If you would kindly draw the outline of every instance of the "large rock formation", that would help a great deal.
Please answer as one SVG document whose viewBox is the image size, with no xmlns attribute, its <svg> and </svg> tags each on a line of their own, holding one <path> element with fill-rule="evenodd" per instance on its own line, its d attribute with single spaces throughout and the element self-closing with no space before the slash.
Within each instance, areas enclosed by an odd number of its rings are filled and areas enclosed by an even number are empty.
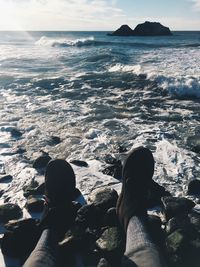
<svg viewBox="0 0 200 267">
<path fill-rule="evenodd" d="M 118 29 L 111 34 L 108 35 L 115 36 L 157 36 L 172 35 L 172 34 L 169 28 L 164 26 L 161 24 L 157 22 L 150 22 L 146 21 L 145 23 L 139 24 L 136 26 L 134 30 L 133 30 L 127 25 L 123 25 Z"/>
<path fill-rule="evenodd" d="M 150 22 L 146 21 L 145 23 L 139 24 L 136 27 L 133 32 L 134 32 L 134 35 L 141 36 L 155 36 L 170 35 L 172 34 L 169 28 L 164 26 L 161 24 L 157 22 Z"/>
<path fill-rule="evenodd" d="M 111 34 L 108 35 L 115 36 L 132 36 L 133 34 L 133 30 L 127 25 L 122 25 L 122 26 Z"/>
</svg>

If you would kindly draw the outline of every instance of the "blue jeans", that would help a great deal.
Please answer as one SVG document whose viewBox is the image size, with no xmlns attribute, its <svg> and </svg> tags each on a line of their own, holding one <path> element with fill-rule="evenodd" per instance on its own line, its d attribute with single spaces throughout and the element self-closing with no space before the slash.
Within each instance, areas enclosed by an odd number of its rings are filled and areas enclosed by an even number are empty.
<svg viewBox="0 0 200 267">
<path fill-rule="evenodd" d="M 166 265 L 162 258 L 160 253 L 156 246 L 151 240 L 148 234 L 142 221 L 139 217 L 133 216 L 130 220 L 128 225 L 126 241 L 126 250 L 122 262 L 122 266 L 131 267 L 165 267 Z M 59 267 L 58 256 L 58 245 L 55 237 L 50 230 L 44 230 L 39 241 L 37 245 L 25 263 L 23 267 Z"/>
</svg>

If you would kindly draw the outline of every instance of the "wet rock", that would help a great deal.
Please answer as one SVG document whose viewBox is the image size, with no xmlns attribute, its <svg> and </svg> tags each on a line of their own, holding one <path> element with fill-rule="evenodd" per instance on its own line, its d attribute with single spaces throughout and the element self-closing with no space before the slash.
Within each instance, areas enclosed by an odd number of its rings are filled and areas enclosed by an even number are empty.
<svg viewBox="0 0 200 267">
<path fill-rule="evenodd" d="M 101 236 L 96 242 L 96 244 L 97 248 L 101 251 L 103 255 L 113 257 L 115 257 L 123 254 L 124 248 L 124 241 L 122 233 L 120 228 L 116 227 L 113 227 L 106 229 Z"/>
<path fill-rule="evenodd" d="M 118 163 L 118 159 L 117 159 L 111 155 L 106 155 L 104 159 L 104 161 L 108 164 L 109 164 L 113 165 Z"/>
<path fill-rule="evenodd" d="M 108 209 L 105 215 L 105 219 L 104 221 L 106 226 L 115 226 L 119 225 L 119 220 L 116 212 L 116 208 L 113 207 L 113 208 Z"/>
<path fill-rule="evenodd" d="M 88 163 L 84 161 L 78 160 L 74 160 L 70 161 L 70 163 L 80 167 L 88 167 Z"/>
<path fill-rule="evenodd" d="M 112 176 L 117 179 L 119 180 L 122 179 L 122 165 L 120 160 L 117 160 L 113 165 L 107 166 L 103 171 L 102 169 L 102 173 L 108 175 Z"/>
<path fill-rule="evenodd" d="M 172 35 L 172 34 L 169 28 L 164 26 L 161 24 L 157 22 L 152 22 L 146 21 L 145 23 L 139 24 L 135 27 L 134 32 L 133 30 L 134 35 L 139 36 L 159 36 L 168 35 Z"/>
<path fill-rule="evenodd" d="M 43 195 L 45 192 L 45 183 L 43 183 L 39 185 L 36 182 L 36 186 L 32 185 L 28 186 L 24 188 L 24 194 L 22 194 L 26 197 L 30 196 L 31 195 Z"/>
<path fill-rule="evenodd" d="M 191 223 L 195 228 L 200 235 L 200 214 L 196 212 L 191 212 L 189 215 L 190 221 Z"/>
<path fill-rule="evenodd" d="M 161 202 L 161 198 L 167 196 L 171 196 L 171 195 L 167 190 L 166 192 L 165 188 L 154 181 L 151 182 L 153 183 L 151 183 L 147 198 L 148 199 L 147 204 L 148 202 L 148 208 L 151 208 L 156 206 L 161 205 L 162 201 Z"/>
<path fill-rule="evenodd" d="M 14 137 L 18 138 L 22 136 L 22 135 L 21 131 L 15 128 L 11 130 L 11 134 L 13 138 Z"/>
<path fill-rule="evenodd" d="M 35 160 L 33 164 L 33 168 L 37 169 L 44 168 L 46 167 L 48 163 L 51 159 L 51 158 L 48 154 L 44 154 L 46 155 L 43 155 L 39 157 Z"/>
<path fill-rule="evenodd" d="M 133 30 L 127 25 L 122 25 L 122 26 L 111 34 L 107 34 L 109 35 L 114 36 L 133 36 Z"/>
<path fill-rule="evenodd" d="M 198 179 L 190 181 L 188 185 L 188 189 L 187 194 L 190 195 L 200 195 L 200 180 L 196 180 Z"/>
<path fill-rule="evenodd" d="M 166 244 L 167 248 L 170 253 L 174 253 L 184 248 L 187 241 L 187 239 L 184 233 L 181 229 L 178 229 L 172 233 L 168 236 L 166 240 Z"/>
<path fill-rule="evenodd" d="M 104 212 L 93 204 L 89 204 L 91 205 L 85 205 L 80 208 L 77 213 L 76 222 L 80 225 L 85 228 L 89 227 L 93 228 L 97 228 L 101 226 L 103 223 L 105 212 Z"/>
<path fill-rule="evenodd" d="M 200 151 L 200 136 L 198 133 L 197 135 L 191 136 L 187 138 L 187 144 L 191 149 L 193 151 L 197 153 L 199 153 Z"/>
<path fill-rule="evenodd" d="M 12 181 L 13 177 L 10 175 L 6 175 L 1 177 L 0 178 L 0 183 L 6 183 Z"/>
<path fill-rule="evenodd" d="M 188 216 L 183 216 L 179 215 L 181 216 L 174 217 L 169 220 L 166 225 L 166 231 L 169 235 L 170 234 L 175 231 L 179 229 L 180 229 L 186 232 L 189 231 L 192 226 L 190 220 Z"/>
<path fill-rule="evenodd" d="M 92 191 L 92 192 L 88 197 L 88 201 L 89 203 L 93 203 L 96 206 L 106 211 L 110 208 L 115 207 L 118 199 L 118 194 L 115 189 L 109 188 L 99 188 L 101 189 L 96 189 Z"/>
<path fill-rule="evenodd" d="M 59 247 L 63 250 L 65 250 L 65 252 L 69 251 L 74 252 L 80 249 L 85 245 L 86 245 L 85 232 L 84 228 L 80 227 L 80 225 L 76 224 L 73 226 L 72 226 L 70 230 L 68 230 L 64 237 L 62 241 L 59 242 Z"/>
<path fill-rule="evenodd" d="M 6 204 L 0 205 L 0 222 L 6 222 L 13 219 L 17 219 L 21 217 L 22 216 L 22 212 L 19 206 L 15 204 L 12 204 L 8 203 Z"/>
<path fill-rule="evenodd" d="M 196 204 L 192 201 L 186 198 L 180 197 L 182 198 L 174 197 L 163 197 L 162 200 L 163 206 L 164 204 L 164 209 L 165 215 L 167 220 L 173 217 L 175 217 L 179 215 L 188 214 L 195 205 Z"/>
<path fill-rule="evenodd" d="M 0 190 L 0 197 L 4 194 L 4 190 Z"/>
<path fill-rule="evenodd" d="M 163 229 L 161 227 L 162 223 L 160 217 L 159 217 L 155 215 L 148 215 L 148 229 L 154 243 L 159 245 L 160 247 L 164 245 L 163 244 L 165 236 Z"/>
<path fill-rule="evenodd" d="M 111 267 L 111 266 L 107 260 L 108 259 L 102 258 L 101 258 L 97 266 L 98 267 Z"/>
<path fill-rule="evenodd" d="M 29 196 L 27 200 L 26 207 L 29 212 L 42 212 L 44 207 L 44 200 L 38 197 L 34 196 Z"/>
<path fill-rule="evenodd" d="M 36 220 L 32 218 L 30 218 L 26 219 L 12 220 L 11 220 L 3 226 L 9 231 L 13 231 L 18 228 L 29 228 L 27 229 L 31 228 L 36 225 Z"/>
<path fill-rule="evenodd" d="M 56 145 L 60 143 L 61 143 L 61 141 L 60 137 L 56 136 L 51 136 L 51 138 L 50 142 L 52 145 Z"/>
<path fill-rule="evenodd" d="M 14 221 L 7 224 L 6 228 L 10 230 L 6 232 L 3 237 L 1 249 L 3 254 L 10 257 L 25 258 L 29 255 L 34 248 L 38 240 L 40 235 L 40 231 L 36 224 L 36 221 L 32 219 L 28 219 L 24 220 Z"/>
</svg>

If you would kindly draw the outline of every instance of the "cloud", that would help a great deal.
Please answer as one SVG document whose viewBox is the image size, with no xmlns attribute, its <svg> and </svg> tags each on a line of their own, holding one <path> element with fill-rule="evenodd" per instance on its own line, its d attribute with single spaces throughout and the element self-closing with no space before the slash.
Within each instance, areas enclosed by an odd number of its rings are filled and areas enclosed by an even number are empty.
<svg viewBox="0 0 200 267">
<path fill-rule="evenodd" d="M 15 25 L 19 24 L 21 28 L 33 30 L 56 30 L 60 29 L 63 30 L 67 30 L 102 29 L 108 27 L 112 25 L 116 22 L 121 19 L 125 16 L 122 10 L 116 7 L 116 0 L 0 0 L 1 3 L 0 16 L 1 23 L 2 19 L 2 15 L 4 19 L 4 27 L 11 24 L 10 22 L 15 20 Z"/>
<path fill-rule="evenodd" d="M 192 1 L 194 5 L 194 9 L 200 11 L 200 0 L 192 0 Z"/>
</svg>

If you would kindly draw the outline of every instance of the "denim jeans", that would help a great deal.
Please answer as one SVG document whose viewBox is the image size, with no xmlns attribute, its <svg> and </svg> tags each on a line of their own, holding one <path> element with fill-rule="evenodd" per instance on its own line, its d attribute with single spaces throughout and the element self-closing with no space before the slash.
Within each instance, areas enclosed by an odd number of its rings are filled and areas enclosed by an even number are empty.
<svg viewBox="0 0 200 267">
<path fill-rule="evenodd" d="M 59 266 L 58 257 L 58 246 L 55 235 L 49 230 L 47 229 L 43 231 L 39 241 L 38 242 L 35 248 L 23 266 L 24 267 L 57 267 Z"/>
<path fill-rule="evenodd" d="M 142 219 L 138 217 L 134 216 L 130 219 L 130 220 L 128 225 L 126 239 L 126 248 L 124 256 L 122 262 L 122 266 L 131 267 L 166 267 L 166 265 L 163 258 L 162 258 L 161 254 L 155 244 L 152 242 L 150 237 L 146 230 L 145 225 Z"/>
<path fill-rule="evenodd" d="M 147 232 L 144 224 L 141 218 L 134 216 L 130 219 L 128 226 L 126 240 L 126 250 L 122 262 L 122 266 L 129 267 L 167 267 L 163 260 L 159 251 L 156 246 L 151 240 Z M 25 263 L 23 267 L 59 267 L 58 256 L 58 245 L 55 237 L 50 230 L 44 230 L 39 241 L 37 245 Z"/>
</svg>

